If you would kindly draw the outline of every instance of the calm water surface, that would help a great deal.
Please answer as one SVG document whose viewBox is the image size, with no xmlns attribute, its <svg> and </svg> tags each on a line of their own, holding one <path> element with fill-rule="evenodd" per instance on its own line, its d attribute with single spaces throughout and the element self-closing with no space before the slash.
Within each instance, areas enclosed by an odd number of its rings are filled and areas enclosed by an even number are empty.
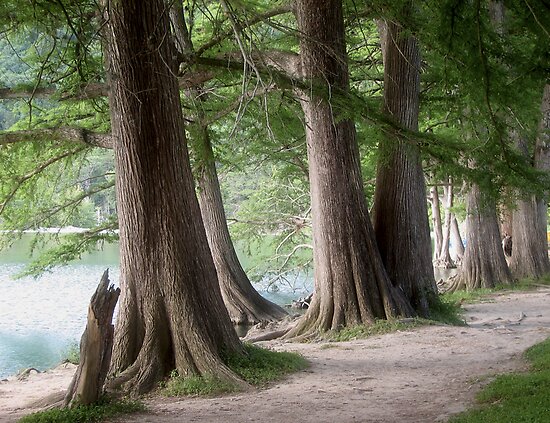
<svg viewBox="0 0 550 423">
<path fill-rule="evenodd" d="M 104 270 L 110 267 L 111 281 L 116 282 L 118 278 L 118 258 L 116 246 L 109 246 L 103 251 L 96 254 L 86 256 L 78 263 L 57 269 L 38 278 L 26 277 L 18 280 L 12 277 L 21 271 L 28 260 L 28 244 L 30 237 L 17 243 L 11 250 L 0 253 L 0 379 L 15 373 L 21 369 L 31 367 L 43 370 L 52 367 L 65 358 L 68 351 L 79 339 L 85 326 L 88 304 Z"/>
<path fill-rule="evenodd" d="M 13 279 L 14 275 L 21 271 L 29 260 L 28 249 L 31 236 L 29 235 L 9 250 L 0 253 L 0 380 L 23 369 L 33 367 L 39 370 L 45 370 L 58 364 L 67 356 L 67 352 L 77 344 L 86 324 L 87 310 L 90 299 L 105 269 L 110 268 L 110 282 L 118 284 L 118 245 L 108 245 L 102 251 L 84 256 L 79 262 L 59 268 L 38 278 L 27 277 L 20 279 Z M 285 304 L 304 294 L 280 291 L 275 293 L 258 290 L 262 295 L 279 304 Z"/>
</svg>

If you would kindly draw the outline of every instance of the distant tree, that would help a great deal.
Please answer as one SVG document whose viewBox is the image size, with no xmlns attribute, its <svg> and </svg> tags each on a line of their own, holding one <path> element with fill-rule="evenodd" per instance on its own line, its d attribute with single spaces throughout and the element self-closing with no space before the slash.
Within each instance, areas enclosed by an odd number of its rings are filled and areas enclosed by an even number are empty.
<svg viewBox="0 0 550 423">
<path fill-rule="evenodd" d="M 547 215 L 548 189 L 537 196 L 532 194 L 525 197 L 520 193 L 520 198 L 513 213 L 512 254 L 510 261 L 510 267 L 514 276 L 518 278 L 539 278 L 550 273 L 550 261 L 548 256 L 547 237 L 547 225 L 548 219 Z M 550 84 L 545 84 L 541 105 L 541 114 L 538 134 L 534 148 L 533 161 L 533 166 L 537 169 L 546 173 L 550 172 Z M 526 144 L 520 139 L 520 147 L 525 155 L 530 155 Z"/>
</svg>

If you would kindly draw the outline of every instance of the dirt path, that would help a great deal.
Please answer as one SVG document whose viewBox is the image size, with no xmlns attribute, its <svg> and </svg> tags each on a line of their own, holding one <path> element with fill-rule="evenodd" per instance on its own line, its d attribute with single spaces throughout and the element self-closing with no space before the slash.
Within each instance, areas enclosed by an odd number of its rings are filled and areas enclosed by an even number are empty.
<svg viewBox="0 0 550 423">
<path fill-rule="evenodd" d="M 470 405 L 477 390 L 490 379 L 492 375 L 522 368 L 525 364 L 521 358 L 521 353 L 530 346 L 550 336 L 550 289 L 542 288 L 534 292 L 501 294 L 483 303 L 465 306 L 468 327 L 431 326 L 345 343 L 300 344 L 271 342 L 265 344 L 275 349 L 299 351 L 311 362 L 310 368 L 266 389 L 218 398 L 186 398 L 180 399 L 152 398 L 146 401 L 150 412 L 118 419 L 119 423 L 146 422 L 289 422 L 443 422 L 452 414 L 463 410 Z M 61 386 L 70 379 L 70 370 L 59 370 L 57 375 L 40 374 L 32 376 L 25 382 L 0 382 L 0 421 L 12 422 L 25 410 L 15 410 L 29 400 L 46 394 L 46 384 L 40 385 L 40 381 L 48 378 Z"/>
</svg>

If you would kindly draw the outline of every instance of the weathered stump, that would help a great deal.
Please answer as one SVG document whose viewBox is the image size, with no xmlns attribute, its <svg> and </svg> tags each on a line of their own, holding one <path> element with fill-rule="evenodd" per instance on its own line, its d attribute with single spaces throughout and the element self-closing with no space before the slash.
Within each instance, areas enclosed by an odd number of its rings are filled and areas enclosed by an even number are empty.
<svg viewBox="0 0 550 423">
<path fill-rule="evenodd" d="M 68 389 L 64 402 L 64 406 L 70 406 L 74 404 L 88 405 L 98 401 L 102 393 L 104 383 L 110 365 L 113 341 L 114 328 L 112 321 L 114 310 L 121 290 L 110 285 L 107 269 L 103 275 L 99 284 L 91 299 L 88 311 L 87 325 L 81 338 L 80 347 L 80 363 Z"/>
</svg>

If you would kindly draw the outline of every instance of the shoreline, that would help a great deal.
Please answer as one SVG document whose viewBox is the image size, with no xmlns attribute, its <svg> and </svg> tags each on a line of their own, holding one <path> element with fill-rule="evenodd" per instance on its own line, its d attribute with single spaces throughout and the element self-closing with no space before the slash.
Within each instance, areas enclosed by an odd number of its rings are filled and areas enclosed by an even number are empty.
<svg viewBox="0 0 550 423">
<path fill-rule="evenodd" d="M 115 419 L 119 423 L 149 422 L 178 423 L 182 421 L 238 423 L 245 421 L 269 422 L 298 421 L 305 423 L 340 422 L 445 422 L 451 415 L 472 406 L 475 393 L 495 375 L 525 369 L 523 352 L 532 345 L 550 337 L 550 286 L 528 291 L 511 291 L 493 294 L 479 302 L 464 305 L 464 317 L 468 326 L 430 325 L 347 342 L 292 343 L 279 340 L 262 342 L 258 345 L 274 349 L 299 352 L 311 363 L 309 368 L 263 388 L 220 397 L 194 397 L 166 398 L 154 393 L 144 398 L 148 412 L 122 416 Z M 14 422 L 23 415 L 38 410 L 29 407 L 45 396 L 67 388 L 76 366 L 63 366 L 31 376 L 23 381 L 0 382 L 0 422 Z"/>
</svg>

